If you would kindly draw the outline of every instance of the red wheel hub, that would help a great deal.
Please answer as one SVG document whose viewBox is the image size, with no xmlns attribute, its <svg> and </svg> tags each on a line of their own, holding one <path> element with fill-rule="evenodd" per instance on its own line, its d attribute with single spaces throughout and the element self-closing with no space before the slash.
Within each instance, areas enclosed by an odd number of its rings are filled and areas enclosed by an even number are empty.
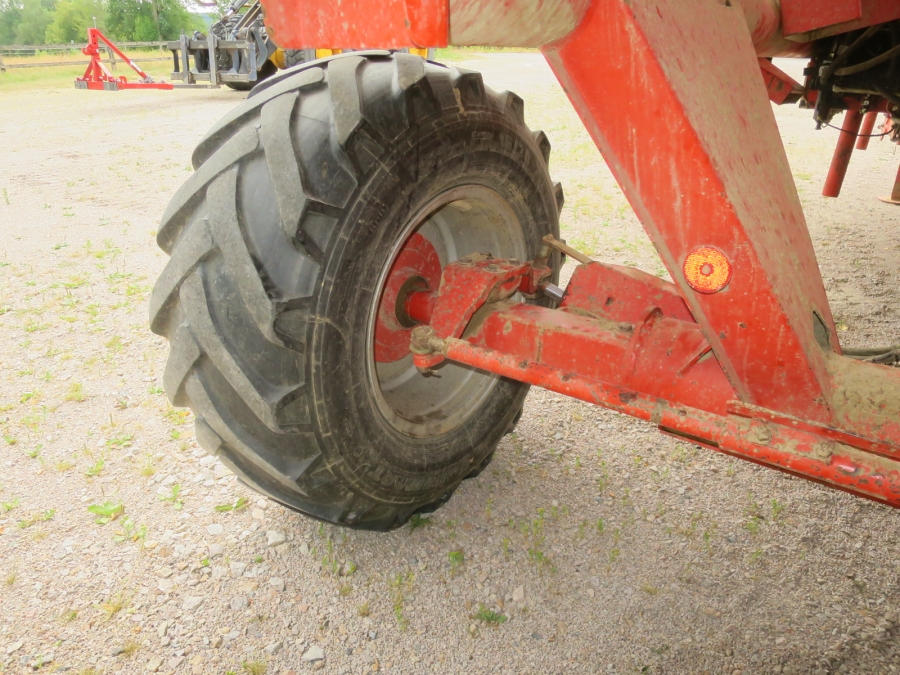
<svg viewBox="0 0 900 675">
<path fill-rule="evenodd" d="M 408 320 L 404 309 L 406 301 L 413 292 L 429 289 L 436 292 L 440 283 L 442 269 L 439 257 L 434 247 L 425 237 L 415 232 L 405 243 L 389 273 L 385 283 L 376 318 L 374 355 L 377 362 L 382 363 L 394 362 L 401 359 L 410 353 L 410 334 L 414 324 Z"/>
</svg>

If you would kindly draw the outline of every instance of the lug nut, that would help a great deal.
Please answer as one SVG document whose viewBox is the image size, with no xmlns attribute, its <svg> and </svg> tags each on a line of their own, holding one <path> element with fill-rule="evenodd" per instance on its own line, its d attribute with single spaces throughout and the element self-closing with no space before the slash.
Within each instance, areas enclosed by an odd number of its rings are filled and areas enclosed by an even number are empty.
<svg viewBox="0 0 900 675">
<path fill-rule="evenodd" d="M 462 257 L 464 258 L 461 258 L 457 261 L 459 265 L 464 266 L 470 266 L 473 264 L 471 259 L 467 257 Z"/>
</svg>

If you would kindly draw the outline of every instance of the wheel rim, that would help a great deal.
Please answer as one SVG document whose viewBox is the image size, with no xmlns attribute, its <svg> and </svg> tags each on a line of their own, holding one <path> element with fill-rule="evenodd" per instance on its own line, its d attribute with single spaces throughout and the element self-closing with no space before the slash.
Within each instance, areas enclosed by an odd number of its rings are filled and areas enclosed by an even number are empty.
<svg viewBox="0 0 900 675">
<path fill-rule="evenodd" d="M 368 363 L 369 383 L 380 411 L 389 424 L 402 433 L 416 438 L 429 438 L 449 433 L 461 425 L 484 404 L 499 382 L 498 376 L 449 362 L 442 363 L 431 378 L 424 376 L 414 367 L 408 347 L 411 325 L 403 326 L 397 315 L 397 297 L 412 285 L 420 288 L 424 285 L 436 291 L 440 281 L 440 270 L 449 263 L 472 253 L 490 253 L 496 257 L 526 259 L 527 253 L 521 226 L 512 206 L 495 191 L 481 186 L 467 185 L 446 191 L 425 205 L 405 225 L 392 248 L 388 262 L 378 280 L 378 301 L 371 309 L 368 320 Z"/>
</svg>

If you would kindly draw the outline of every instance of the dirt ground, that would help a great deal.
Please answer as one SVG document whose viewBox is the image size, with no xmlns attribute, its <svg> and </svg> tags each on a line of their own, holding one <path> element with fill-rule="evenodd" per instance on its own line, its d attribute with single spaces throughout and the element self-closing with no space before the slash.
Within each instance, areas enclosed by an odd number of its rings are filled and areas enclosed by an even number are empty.
<svg viewBox="0 0 900 675">
<path fill-rule="evenodd" d="M 196 446 L 190 416 L 169 406 L 160 386 L 168 345 L 147 329 L 147 293 L 166 260 L 154 241 L 159 215 L 190 171 L 190 151 L 210 124 L 244 96 L 230 90 L 105 93 L 48 86 L 0 90 L 0 562 L 0 672 L 275 674 L 319 670 L 324 673 L 729 673 L 896 673 L 900 668 L 900 514 L 888 508 L 674 441 L 643 423 L 534 389 L 516 433 L 503 441 L 492 465 L 431 518 L 389 534 L 357 533 L 319 524 L 259 498 Z M 815 131 L 809 110 L 776 109 L 843 343 L 856 346 L 898 342 L 898 210 L 874 199 L 889 191 L 900 156 L 886 141 L 854 156 L 841 199 L 825 200 L 819 194 L 838 131 Z M 551 171 L 567 190 L 562 236 L 600 259 L 665 274 L 652 246 L 539 54 L 467 55 L 455 64 L 483 71 L 487 84 L 521 94 L 531 128 L 544 128 L 553 145 Z"/>
</svg>

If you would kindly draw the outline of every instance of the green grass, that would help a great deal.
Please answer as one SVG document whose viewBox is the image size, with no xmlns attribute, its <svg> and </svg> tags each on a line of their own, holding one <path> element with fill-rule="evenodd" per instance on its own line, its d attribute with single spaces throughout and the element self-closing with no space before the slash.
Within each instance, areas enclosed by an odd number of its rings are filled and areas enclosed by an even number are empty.
<svg viewBox="0 0 900 675">
<path fill-rule="evenodd" d="M 115 520 L 124 513 L 124 505 L 120 502 L 108 501 L 102 504 L 94 504 L 87 507 L 88 512 L 96 515 L 95 523 L 104 525 Z"/>
<path fill-rule="evenodd" d="M 485 607 L 483 604 L 479 604 L 479 609 L 474 613 L 474 618 L 495 626 L 499 626 L 507 621 L 508 617 L 501 613 L 498 613 Z"/>
</svg>

